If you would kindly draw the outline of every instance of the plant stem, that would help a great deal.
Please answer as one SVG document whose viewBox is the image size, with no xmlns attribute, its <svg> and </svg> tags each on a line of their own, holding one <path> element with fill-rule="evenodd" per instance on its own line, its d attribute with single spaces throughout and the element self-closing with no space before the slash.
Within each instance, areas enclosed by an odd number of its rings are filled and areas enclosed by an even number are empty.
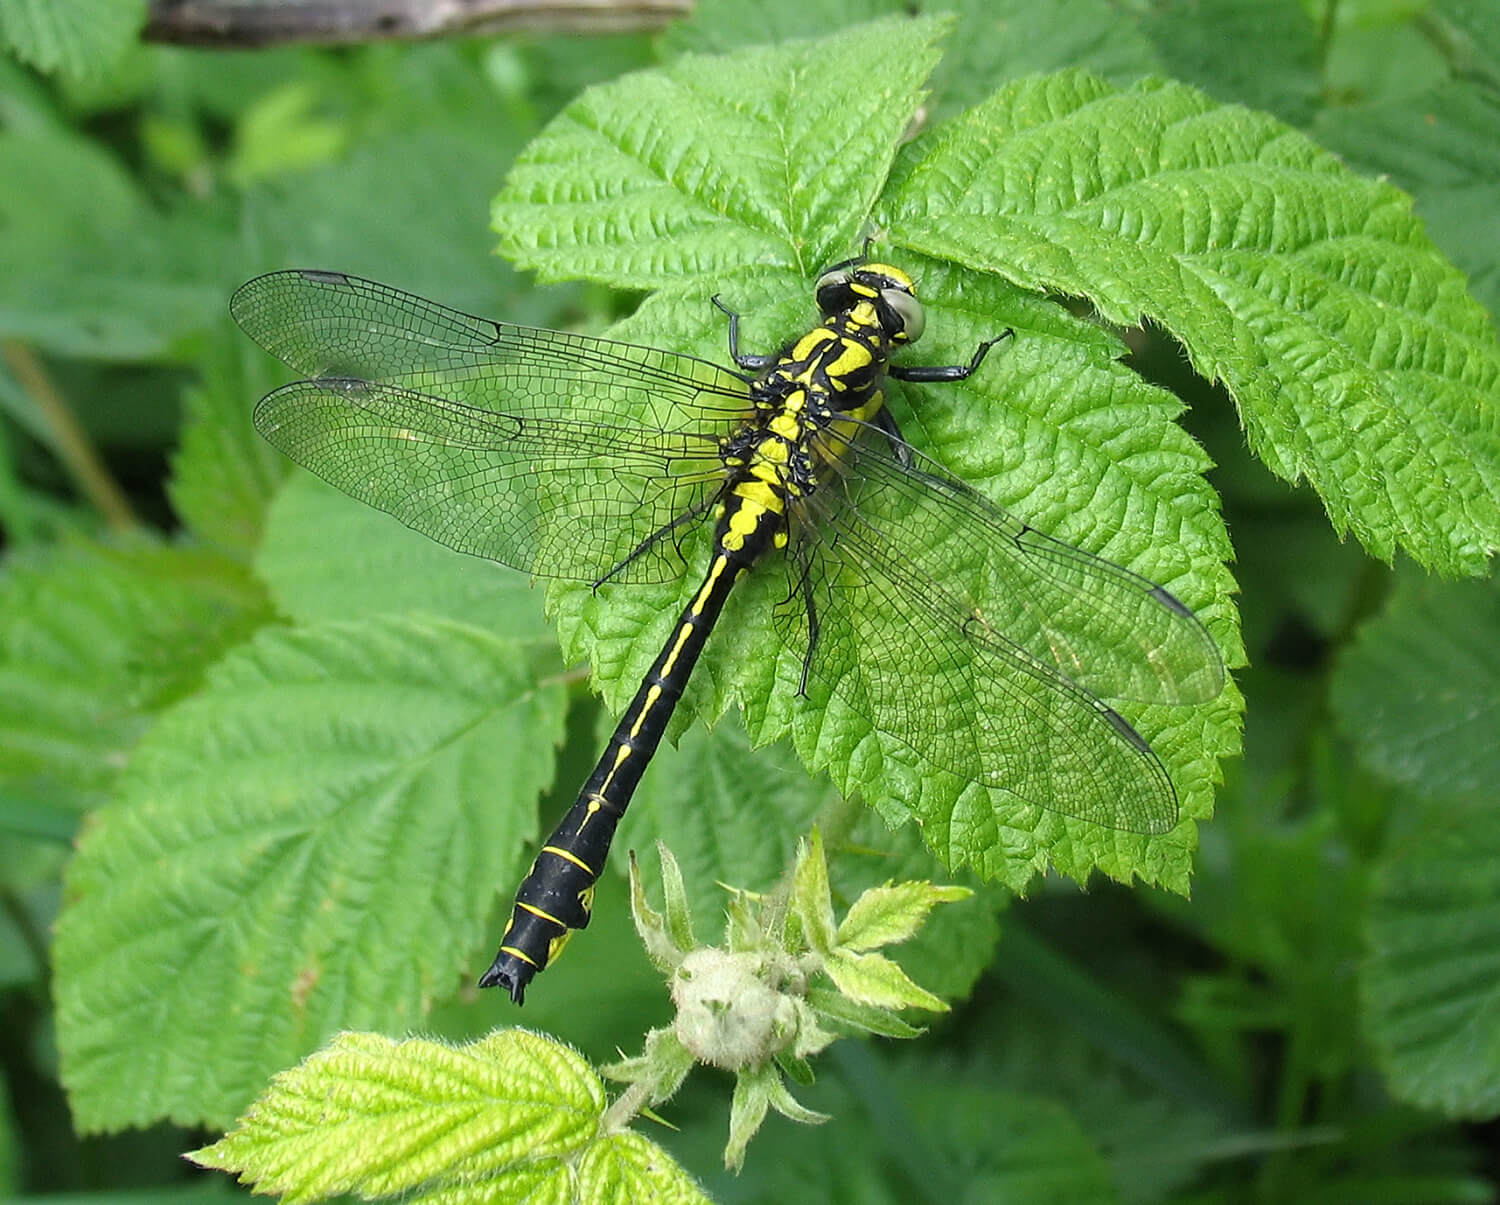
<svg viewBox="0 0 1500 1205">
<path fill-rule="evenodd" d="M 125 531 L 137 526 L 137 520 L 127 499 L 110 475 L 69 406 L 32 349 L 18 339 L 0 339 L 0 353 L 21 387 L 32 400 L 52 435 L 53 449 L 80 490 L 114 531 Z"/>
</svg>

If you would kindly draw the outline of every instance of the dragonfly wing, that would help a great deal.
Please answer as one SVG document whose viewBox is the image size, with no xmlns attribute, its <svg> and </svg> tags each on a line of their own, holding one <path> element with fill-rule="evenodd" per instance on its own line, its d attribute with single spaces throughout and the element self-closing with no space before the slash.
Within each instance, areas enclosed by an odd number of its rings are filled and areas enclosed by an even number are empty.
<svg viewBox="0 0 1500 1205">
<path fill-rule="evenodd" d="M 255 426 L 269 442 L 346 493 L 391 514 L 409 526 L 458 551 L 483 556 L 541 576 L 596 582 L 618 569 L 613 580 L 647 582 L 674 580 L 684 566 L 670 533 L 653 539 L 680 518 L 699 511 L 717 493 L 723 470 L 716 456 L 704 456 L 700 442 L 627 427 L 606 427 L 543 415 L 519 416 L 478 409 L 453 400 L 359 379 L 326 379 L 293 383 L 269 394 L 255 409 Z"/>
<path fill-rule="evenodd" d="M 571 333 L 519 326 L 475 317 L 385 285 L 336 272 L 295 270 L 267 274 L 242 285 L 230 301 L 231 314 L 250 337 L 293 369 L 314 378 L 361 379 L 453 399 L 475 408 L 561 419 L 621 423 L 684 434 L 722 425 L 749 412 L 748 386 L 742 378 L 717 365 L 690 356 Z"/>
<path fill-rule="evenodd" d="M 452 548 L 497 560 L 541 576 L 641 582 L 668 581 L 682 573 L 674 526 L 699 514 L 722 480 L 717 437 L 750 411 L 746 381 L 711 363 L 661 350 L 480 319 L 380 284 L 339 273 L 303 270 L 272 273 L 242 285 L 230 303 L 233 315 L 250 337 L 290 366 L 315 378 L 271 393 L 256 410 L 256 425 L 272 444 L 331 483 Z"/>
<path fill-rule="evenodd" d="M 890 543 L 893 562 L 909 566 L 914 575 L 941 583 L 957 604 L 966 629 L 989 629 L 993 640 L 1010 643 L 1095 696 L 1152 703 L 1195 704 L 1218 697 L 1225 674 L 1217 647 L 1202 622 L 1167 590 L 1139 574 L 1046 535 L 1005 511 L 914 448 L 905 447 L 909 463 L 897 463 L 884 434 L 839 450 L 846 469 L 837 491 L 823 501 L 825 511 L 855 511 L 865 540 Z"/>
<path fill-rule="evenodd" d="M 818 626 L 809 669 L 841 702 L 936 766 L 969 781 L 1005 790 L 1026 803 L 1116 829 L 1145 833 L 1164 833 L 1176 823 L 1177 801 L 1169 776 L 1146 742 L 1111 708 L 1015 644 L 970 621 L 971 612 L 941 582 L 916 573 L 897 548 L 853 509 L 845 506 L 804 531 L 801 537 L 818 545 L 807 555 L 808 579 L 798 597 L 776 609 L 777 627 L 790 648 L 807 650 L 809 628 L 803 603 L 811 601 Z"/>
</svg>

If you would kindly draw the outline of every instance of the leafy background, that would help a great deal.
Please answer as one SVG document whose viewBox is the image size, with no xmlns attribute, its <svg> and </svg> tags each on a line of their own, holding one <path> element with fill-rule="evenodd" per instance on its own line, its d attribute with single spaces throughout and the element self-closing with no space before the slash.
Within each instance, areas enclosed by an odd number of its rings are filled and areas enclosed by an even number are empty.
<svg viewBox="0 0 1500 1205">
<path fill-rule="evenodd" d="M 524 144 L 584 86 L 681 55 L 819 34 L 906 7 L 892 3 L 709 4 L 658 38 L 535 38 L 220 55 L 135 45 L 137 7 L 3 0 L 0 30 L 14 57 L 0 61 L 0 513 L 7 553 L 0 585 L 0 976 L 6 1109 L 0 1133 L 0 1192 L 221 1196 L 225 1185 L 195 1183 L 176 1157 L 206 1136 L 162 1122 L 225 1124 L 258 1066 L 291 1064 L 328 1022 L 463 1038 L 513 1019 L 409 951 L 487 951 L 526 841 L 567 798 L 597 752 L 599 710 L 583 683 L 564 677 L 538 591 L 491 566 L 455 558 L 287 470 L 247 427 L 250 403 L 281 377 L 226 321 L 224 299 L 248 275 L 291 264 L 334 266 L 511 320 L 600 330 L 632 304 L 595 286 L 537 286 L 492 255 L 489 204 Z M 925 985 L 963 1003 L 930 1037 L 899 1049 L 842 1042 L 822 1062 L 809 1103 L 836 1116 L 831 1133 L 771 1121 L 736 1179 L 715 1173 L 727 1109 L 723 1082 L 700 1072 L 655 1135 L 722 1200 L 1492 1200 L 1500 1173 L 1493 1126 L 1500 1080 L 1500 830 L 1488 793 L 1497 776 L 1500 604 L 1491 581 L 1442 581 L 1338 539 L 1314 490 L 1285 485 L 1249 454 L 1234 404 L 1190 372 L 1178 347 L 1151 330 L 1131 338 L 1134 367 L 1190 404 L 1183 421 L 1209 454 L 1234 548 L 1245 648 L 1245 756 L 1229 763 L 1192 863 L 1191 894 L 1044 878 L 1020 901 L 993 887 L 938 918 L 903 959 Z M 1022 74 L 1083 65 L 1124 88 L 1143 75 L 1170 76 L 1303 129 L 1359 171 L 1397 183 L 1492 316 L 1500 299 L 1494 220 L 1500 122 L 1500 18 L 1482 2 L 983 3 L 973 0 L 931 76 L 930 118 L 950 117 Z M 829 793 L 783 744 L 753 752 L 729 717 L 660 755 L 621 846 L 668 837 L 704 910 L 716 881 L 765 886 Z M 630 931 L 621 879 L 608 876 L 584 946 L 549 971 L 524 1017 L 602 1060 L 665 1016 L 666 1002 Z M 71 845 L 104 804 L 111 842 L 71 873 L 68 892 L 100 898 L 132 868 L 162 866 L 155 899 L 219 900 L 142 934 L 128 898 L 109 898 L 120 928 L 95 936 L 107 960 L 53 970 L 49 940 Z M 301 1012 L 278 1010 L 248 945 L 237 963 L 181 973 L 210 923 L 318 950 Z M 913 839 L 862 817 L 849 844 L 899 853 L 842 867 L 848 881 L 939 873 Z M 69 1083 L 78 1128 L 126 1132 L 78 1137 L 63 1093 L 53 1030 L 54 997 L 81 1058 Z M 310 906 L 306 884 L 329 881 L 314 858 L 351 848 L 364 873 Z M 256 812 L 294 797 L 313 849 L 255 825 Z M 1388 555 L 1381 522 L 1355 492 L 1339 524 Z M 146 967 L 160 990 L 126 1009 L 108 986 Z M 161 1029 L 172 1040 L 122 1051 L 108 1042 L 118 1026 Z M 415 848 L 429 875 L 415 884 L 379 872 Z M 320 931 L 318 904 L 365 918 L 356 931 Z M 1445 568 L 1482 573 L 1485 549 L 1473 540 Z M 249 847 L 240 878 L 225 878 L 215 849 Z M 349 993 L 334 1015 L 322 1011 L 324 977 Z M 708 252 L 732 263 L 745 249 L 708 239 Z M 485 848 L 444 842 L 462 824 Z M 1394 446 L 1372 472 L 1405 468 Z M 1267 460 L 1287 447 L 1251 432 Z"/>
</svg>

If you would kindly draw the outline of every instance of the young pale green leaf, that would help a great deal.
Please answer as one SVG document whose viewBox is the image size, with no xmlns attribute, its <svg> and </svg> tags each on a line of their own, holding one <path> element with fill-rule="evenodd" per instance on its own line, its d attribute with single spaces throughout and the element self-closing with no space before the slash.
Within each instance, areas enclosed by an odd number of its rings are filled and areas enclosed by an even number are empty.
<svg viewBox="0 0 1500 1205">
<path fill-rule="evenodd" d="M 773 1062 L 746 1069 L 737 1074 L 732 1098 L 728 1140 L 724 1150 L 725 1167 L 736 1169 L 742 1165 L 745 1151 L 750 1140 L 759 1129 L 770 1106 L 772 1087 L 779 1084 L 779 1073 Z"/>
<path fill-rule="evenodd" d="M 859 1004 L 880 1008 L 916 1007 L 938 1012 L 948 1012 L 948 1004 L 913 982 L 897 964 L 884 956 L 876 953 L 857 954 L 836 948 L 824 961 L 823 968 L 844 995 Z"/>
<path fill-rule="evenodd" d="M 1368 767 L 1427 796 L 1492 790 L 1500 778 L 1500 750 L 1494 735 L 1500 728 L 1500 585 L 1491 579 L 1473 583 L 1407 582 L 1398 588 L 1383 613 L 1365 625 L 1340 661 L 1333 679 L 1332 702 L 1339 724 Z"/>
<path fill-rule="evenodd" d="M 103 803 L 153 711 L 195 686 L 206 665 L 268 617 L 268 602 L 240 565 L 205 550 L 166 546 L 141 540 L 122 547 L 76 545 L 45 556 L 10 561 L 0 591 L 0 785 L 77 815 Z"/>
<path fill-rule="evenodd" d="M 21 58 L 44 72 L 57 72 L 77 79 L 101 76 L 135 40 L 146 19 L 146 0 L 70 0 L 62 4 L 51 0 L 8 0 L 0 5 L 0 39 Z"/>
<path fill-rule="evenodd" d="M 694 948 L 697 943 L 693 931 L 688 894 L 680 868 L 674 856 L 666 846 L 658 841 L 657 850 L 661 867 L 666 925 L 674 943 L 684 951 Z"/>
<path fill-rule="evenodd" d="M 1366 1032 L 1378 1051 L 1394 1095 L 1411 1103 L 1458 1117 L 1488 1119 L 1500 1114 L 1500 918 L 1495 901 L 1500 898 L 1500 822 L 1495 815 L 1492 779 L 1481 794 L 1466 800 L 1434 800 L 1420 807 L 1412 831 L 1393 842 L 1378 864 L 1366 928 L 1370 953 L 1361 975 Z"/>
<path fill-rule="evenodd" d="M 515 855 L 535 830 L 535 797 L 551 780 L 565 712 L 563 688 L 536 684 L 517 645 L 441 619 L 386 619 L 289 631 L 271 629 L 215 667 L 204 690 L 164 715 L 137 751 L 115 803 L 99 813 L 71 867 L 55 952 L 59 1046 L 76 1119 L 84 1130 L 147 1123 L 166 1116 L 186 1122 L 227 1123 L 271 1075 L 341 1028 L 415 1026 L 434 997 L 449 993 L 484 940 L 483 926 L 497 887 L 519 871 Z"/>
<path fill-rule="evenodd" d="M 806 1000 L 820 1020 L 836 1031 L 861 1031 L 890 1038 L 909 1039 L 919 1036 L 924 1031 L 903 1021 L 899 1016 L 886 1009 L 858 1003 L 836 991 L 814 987 L 809 989 Z"/>
<path fill-rule="evenodd" d="M 950 1001 L 968 996 L 978 979 L 991 964 L 1000 933 L 999 913 L 1014 899 L 1013 892 L 1000 885 L 981 885 L 968 900 L 938 909 L 900 949 L 899 961 L 912 977 L 938 996 Z M 891 880 L 932 879 L 945 873 L 943 866 L 922 842 L 922 834 L 913 824 L 888 833 L 880 817 L 865 808 L 842 851 L 830 867 L 836 899 L 856 899 L 865 890 Z"/>
<path fill-rule="evenodd" d="M 343 1192 L 378 1198 L 486 1178 L 496 1201 L 526 1199 L 506 1186 L 508 1172 L 518 1173 L 527 1189 L 535 1176 L 551 1177 L 561 1160 L 577 1157 L 596 1140 L 605 1098 L 598 1076 L 573 1049 L 523 1029 L 508 1029 L 461 1047 L 420 1039 L 396 1041 L 371 1033 L 343 1033 L 296 1068 L 281 1073 L 227 1136 L 191 1156 L 201 1166 L 235 1172 L 259 1192 L 280 1194 L 288 1202 L 317 1201 Z"/>
<path fill-rule="evenodd" d="M 714 276 L 748 264 L 782 264 L 808 274 L 856 249 L 865 220 L 888 171 L 898 141 L 921 101 L 923 82 L 937 60 L 935 42 L 945 22 L 901 19 L 868 24 L 816 41 L 756 48 L 721 57 L 687 55 L 663 69 L 641 72 L 589 90 L 567 108 L 521 156 L 493 207 L 492 221 L 507 257 L 549 279 L 585 277 L 628 288 L 681 284 L 685 277 Z"/>
<path fill-rule="evenodd" d="M 1312 483 L 1339 532 L 1351 531 L 1372 553 L 1388 559 L 1400 548 L 1428 567 L 1477 573 L 1500 540 L 1500 448 L 1495 411 L 1500 355 L 1487 314 L 1466 294 L 1463 276 L 1437 253 L 1411 212 L 1410 200 L 1387 184 L 1354 177 L 1331 155 L 1270 117 L 1216 104 L 1186 86 L 1151 81 L 1119 93 L 1093 76 L 1071 72 L 1018 82 L 930 135 L 904 165 L 880 212 L 896 243 L 1004 276 L 1027 287 L 1087 297 L 1106 319 L 1126 326 L 1153 319 L 1180 340 L 1201 376 L 1223 382 L 1239 406 L 1252 447 L 1280 477 Z"/>
<path fill-rule="evenodd" d="M 665 973 L 670 973 L 681 962 L 682 956 L 695 944 L 690 940 L 685 943 L 678 942 L 670 932 L 663 914 L 651 907 L 648 900 L 639 863 L 632 850 L 629 861 L 629 882 L 632 917 L 637 935 L 655 967 Z"/>
<path fill-rule="evenodd" d="M 935 886 L 929 882 L 906 881 L 869 889 L 853 902 L 838 929 L 835 941 L 839 948 L 854 951 L 866 951 L 905 941 L 919 930 L 934 907 L 939 904 L 967 899 L 973 894 L 969 888 L 958 886 Z"/>
<path fill-rule="evenodd" d="M 579 1205 L 602 1203 L 625 1205 L 648 1201 L 656 1205 L 711 1205 L 710 1200 L 687 1172 L 661 1147 L 640 1135 L 629 1131 L 611 1135 L 589 1146 L 576 1164 L 576 1194 L 573 1200 Z"/>
<path fill-rule="evenodd" d="M 836 924 L 821 833 L 815 828 L 801 851 L 793 871 L 793 911 L 801 922 L 803 936 L 809 948 L 820 955 L 826 955 L 833 949 L 836 938 Z"/>
</svg>

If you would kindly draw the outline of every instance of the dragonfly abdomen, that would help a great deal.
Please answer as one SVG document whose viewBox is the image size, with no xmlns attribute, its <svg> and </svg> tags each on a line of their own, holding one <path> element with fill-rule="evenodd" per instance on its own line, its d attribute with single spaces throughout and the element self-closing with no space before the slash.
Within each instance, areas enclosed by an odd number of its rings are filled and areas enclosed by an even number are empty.
<svg viewBox="0 0 1500 1205">
<path fill-rule="evenodd" d="M 766 551 L 779 544 L 786 525 L 779 496 L 766 505 L 759 500 L 764 480 L 743 474 L 744 482 L 731 479 L 717 526 L 714 555 L 700 587 L 678 619 L 669 638 L 647 674 L 576 801 L 546 841 L 520 887 L 498 954 L 479 982 L 480 987 L 502 986 L 519 1005 L 527 983 L 559 955 L 573 931 L 588 926 L 594 890 L 618 825 L 654 753 L 733 586 Z M 752 483 L 747 495 L 736 492 L 735 485 Z"/>
</svg>

